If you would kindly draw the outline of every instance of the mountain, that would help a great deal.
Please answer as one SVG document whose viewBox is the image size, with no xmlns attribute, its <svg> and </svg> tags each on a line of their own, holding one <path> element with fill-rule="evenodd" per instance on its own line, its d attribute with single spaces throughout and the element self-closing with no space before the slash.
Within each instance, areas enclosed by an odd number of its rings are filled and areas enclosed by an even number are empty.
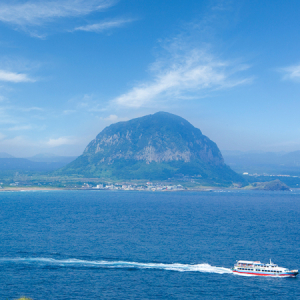
<svg viewBox="0 0 300 300">
<path fill-rule="evenodd" d="M 284 183 L 277 179 L 278 180 L 275 180 L 267 182 L 255 182 L 250 185 L 251 189 L 265 190 L 272 191 L 290 191 L 290 188 Z"/>
<path fill-rule="evenodd" d="M 8 154 L 4 153 L 0 153 L 0 171 L 7 171 L 30 172 L 48 172 L 56 170 L 61 168 L 65 166 L 77 157 L 68 157 L 62 156 L 46 155 L 42 154 L 27 158 L 16 158 Z"/>
<path fill-rule="evenodd" d="M 282 152 L 253 152 L 231 151 L 222 151 L 222 153 L 226 163 L 235 171 L 241 173 L 245 172 L 252 173 L 256 173 L 283 174 L 300 175 L 300 151 L 296 151 L 288 153 Z"/>
<path fill-rule="evenodd" d="M 292 152 L 282 155 L 281 159 L 281 163 L 286 165 L 293 166 L 300 166 L 300 150 Z"/>
<path fill-rule="evenodd" d="M 5 152 L 0 152 L 0 158 L 13 158 L 15 157 Z"/>
<path fill-rule="evenodd" d="M 24 158 L 0 158 L 0 172 L 3 171 L 8 171 L 29 172 L 46 172 L 53 171 L 57 169 L 61 168 L 67 164 L 59 163 L 54 163 L 38 162 L 34 162 Z"/>
<path fill-rule="evenodd" d="M 8 171 L 27 172 L 51 172 L 61 168 L 65 166 L 72 161 L 76 159 L 76 157 L 70 156 L 71 157 L 63 156 L 58 156 L 51 154 L 39 154 L 32 157 L 24 158 L 16 158 L 4 152 L 0 152 L 0 173 L 4 171 L 4 172 Z"/>
<path fill-rule="evenodd" d="M 76 156 L 60 156 L 52 154 L 46 153 L 41 153 L 27 158 L 28 160 L 36 162 L 56 163 L 60 163 L 65 165 L 73 161 L 78 157 Z"/>
<path fill-rule="evenodd" d="M 59 171 L 60 174 L 70 174 L 116 179 L 137 179 L 164 180 L 172 177 L 195 176 L 201 179 L 208 179 L 218 183 L 230 183 L 234 181 L 243 181 L 243 179 L 233 171 L 225 164 L 221 153 L 216 144 L 203 134 L 186 120 L 178 116 L 164 112 L 159 112 L 154 114 L 110 125 L 97 135 L 95 139 L 91 141 L 84 151 L 82 155 Z"/>
</svg>

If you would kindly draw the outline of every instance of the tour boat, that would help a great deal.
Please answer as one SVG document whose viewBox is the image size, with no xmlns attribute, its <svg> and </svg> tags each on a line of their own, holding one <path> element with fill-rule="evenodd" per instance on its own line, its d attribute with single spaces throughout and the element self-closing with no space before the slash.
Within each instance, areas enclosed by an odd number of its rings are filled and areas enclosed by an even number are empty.
<svg viewBox="0 0 300 300">
<path fill-rule="evenodd" d="M 290 270 L 286 268 L 280 267 L 272 262 L 270 258 L 270 263 L 266 264 L 264 264 L 259 261 L 249 261 L 239 260 L 234 266 L 232 270 L 234 274 L 249 275 L 265 276 L 278 277 L 296 277 L 298 273 L 298 270 Z"/>
</svg>

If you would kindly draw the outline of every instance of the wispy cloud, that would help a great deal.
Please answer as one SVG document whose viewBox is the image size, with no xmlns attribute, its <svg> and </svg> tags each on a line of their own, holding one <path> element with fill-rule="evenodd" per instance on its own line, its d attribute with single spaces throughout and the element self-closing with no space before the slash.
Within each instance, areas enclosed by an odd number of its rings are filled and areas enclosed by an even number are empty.
<svg viewBox="0 0 300 300">
<path fill-rule="evenodd" d="M 68 115 L 72 114 L 76 112 L 76 110 L 72 109 L 68 109 L 70 110 L 65 110 L 64 109 L 63 114 Z"/>
<path fill-rule="evenodd" d="M 76 144 L 76 140 L 73 139 L 68 137 L 61 137 L 54 139 L 50 138 L 46 143 L 46 145 L 52 147 L 56 147 L 64 145 L 69 145 Z"/>
<path fill-rule="evenodd" d="M 69 17 L 76 17 L 86 15 L 94 11 L 102 10 L 115 4 L 116 0 L 60 0 L 46 1 L 28 1 L 20 3 L 9 1 L 0 5 L 0 21 L 20 26 L 37 25 L 41 25 L 45 23 L 50 22 L 58 18 Z"/>
<path fill-rule="evenodd" d="M 25 112 L 29 112 L 36 111 L 43 112 L 44 110 L 43 108 L 37 107 L 32 107 L 24 108 L 20 107 L 19 109 Z"/>
<path fill-rule="evenodd" d="M 10 131 L 17 131 L 28 130 L 32 129 L 32 126 L 30 125 L 23 125 L 19 126 L 15 126 L 7 129 Z"/>
<path fill-rule="evenodd" d="M 18 136 L 11 138 L 5 137 L 0 140 L 0 146 L 3 147 L 9 147 L 6 149 L 12 149 L 10 148 L 17 147 L 21 148 L 24 147 L 32 147 L 34 146 L 32 142 L 25 137 L 23 136 Z M 8 151 L 4 148 L 5 151 L 10 152 L 9 150 Z"/>
<path fill-rule="evenodd" d="M 68 109 L 63 112 L 65 114 L 71 114 L 77 112 L 83 112 L 96 113 L 103 112 L 107 110 L 107 107 L 103 105 L 97 96 L 96 96 L 92 94 L 85 94 L 85 95 L 77 97 L 75 97 L 69 100 L 69 103 L 73 104 L 72 105 L 72 109 Z"/>
<path fill-rule="evenodd" d="M 287 80 L 300 81 L 300 64 L 296 65 L 283 68 L 279 70 L 284 73 L 283 79 Z"/>
<path fill-rule="evenodd" d="M 218 60 L 211 54 L 204 50 L 196 49 L 186 50 L 182 51 L 180 45 L 176 45 L 175 50 L 173 44 L 169 59 L 165 60 L 157 60 L 151 67 L 151 71 L 153 75 L 153 79 L 149 81 L 140 83 L 135 86 L 128 92 L 114 99 L 114 102 L 120 105 L 132 107 L 140 107 L 145 105 L 152 101 L 159 100 L 195 98 L 201 98 L 201 91 L 205 91 L 223 88 L 229 88 L 250 82 L 251 78 L 234 76 L 239 72 L 249 68 L 248 66 L 227 61 Z"/>
<path fill-rule="evenodd" d="M 114 28 L 119 28 L 123 26 L 127 23 L 129 23 L 133 21 L 132 19 L 120 19 L 116 20 L 104 21 L 103 22 L 77 27 L 72 31 L 78 31 L 95 32 L 99 33 L 100 32 Z"/>
<path fill-rule="evenodd" d="M 26 74 L 22 73 L 18 73 L 2 70 L 0 70 L 0 81 L 11 82 L 17 83 L 24 82 L 34 82 L 37 81 L 31 78 Z"/>
<path fill-rule="evenodd" d="M 107 116 L 109 117 L 104 118 L 105 121 L 116 122 L 118 120 L 118 116 L 113 114 L 111 115 Z"/>
</svg>

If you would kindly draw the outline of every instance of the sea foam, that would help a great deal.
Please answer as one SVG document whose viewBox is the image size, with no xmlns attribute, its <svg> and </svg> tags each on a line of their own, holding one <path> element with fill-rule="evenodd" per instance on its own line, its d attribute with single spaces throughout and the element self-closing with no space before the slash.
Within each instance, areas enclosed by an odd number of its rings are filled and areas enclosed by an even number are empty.
<svg viewBox="0 0 300 300">
<path fill-rule="evenodd" d="M 214 273 L 221 274 L 232 273 L 231 269 L 228 268 L 212 266 L 206 263 L 202 264 L 186 264 L 174 263 L 170 264 L 160 263 L 144 263 L 136 262 L 116 261 L 94 260 L 66 259 L 60 260 L 49 258 L 38 257 L 34 258 L 0 258 L 0 264 L 7 263 L 28 264 L 47 265 L 52 266 L 69 267 L 79 267 L 110 268 L 138 269 L 152 269 L 173 271 L 184 272 L 195 272 Z"/>
</svg>

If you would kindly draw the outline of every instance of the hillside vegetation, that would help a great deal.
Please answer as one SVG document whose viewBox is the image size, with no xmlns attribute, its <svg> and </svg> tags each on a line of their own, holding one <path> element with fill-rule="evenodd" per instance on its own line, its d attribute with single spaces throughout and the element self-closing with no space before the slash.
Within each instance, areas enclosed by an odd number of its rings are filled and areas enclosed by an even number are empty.
<svg viewBox="0 0 300 300">
<path fill-rule="evenodd" d="M 233 182 L 241 182 L 244 180 L 225 164 L 221 153 L 216 144 L 186 120 L 178 116 L 168 113 L 160 112 L 158 113 L 138 118 L 125 122 L 120 122 L 109 126 L 99 133 L 95 139 L 89 143 L 82 155 L 62 169 L 56 174 L 73 175 L 80 175 L 92 177 L 130 180 L 135 179 L 164 180 L 175 177 L 193 176 L 199 178 L 208 179 L 217 183 L 230 184 Z"/>
</svg>

